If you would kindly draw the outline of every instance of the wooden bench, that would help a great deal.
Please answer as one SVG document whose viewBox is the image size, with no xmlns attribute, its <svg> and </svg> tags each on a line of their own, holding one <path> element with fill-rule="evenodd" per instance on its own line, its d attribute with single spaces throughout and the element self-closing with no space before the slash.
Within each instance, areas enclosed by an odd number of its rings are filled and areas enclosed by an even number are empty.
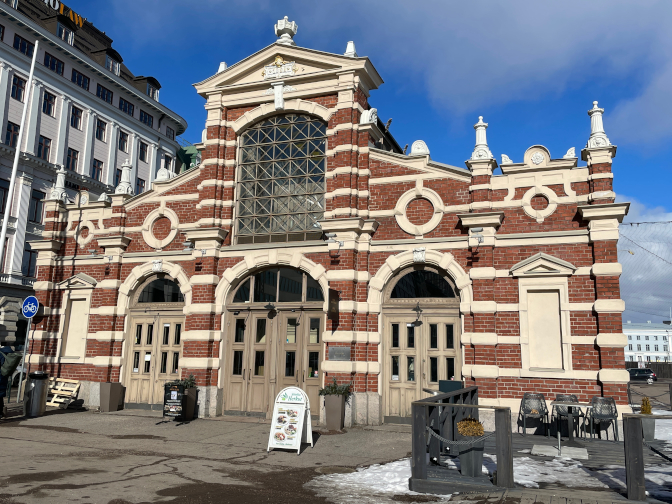
<svg viewBox="0 0 672 504">
<path fill-rule="evenodd" d="M 51 406 L 65 408 L 76 398 L 79 390 L 80 384 L 79 380 L 73 380 L 61 378 L 56 378 L 52 377 L 50 379 L 47 403 L 47 406 Z"/>
</svg>

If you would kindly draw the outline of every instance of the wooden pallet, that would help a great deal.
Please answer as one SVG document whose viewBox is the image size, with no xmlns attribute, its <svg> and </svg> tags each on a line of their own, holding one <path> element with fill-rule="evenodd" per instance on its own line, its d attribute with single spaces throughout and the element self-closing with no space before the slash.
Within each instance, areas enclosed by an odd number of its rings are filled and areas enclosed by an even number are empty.
<svg viewBox="0 0 672 504">
<path fill-rule="evenodd" d="M 52 377 L 50 379 L 47 403 L 47 406 L 51 406 L 65 408 L 74 400 L 76 399 L 80 386 L 79 380 L 73 380 L 61 378 L 56 378 Z"/>
</svg>

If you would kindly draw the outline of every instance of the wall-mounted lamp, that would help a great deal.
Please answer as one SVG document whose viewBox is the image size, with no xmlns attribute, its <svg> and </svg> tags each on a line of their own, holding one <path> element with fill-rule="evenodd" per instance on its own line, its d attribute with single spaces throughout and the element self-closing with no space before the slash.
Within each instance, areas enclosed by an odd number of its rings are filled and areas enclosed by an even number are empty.
<svg viewBox="0 0 672 504">
<path fill-rule="evenodd" d="M 113 256 L 112 255 L 108 255 L 110 256 L 107 256 L 108 262 L 108 264 L 112 264 L 111 263 L 113 259 Z"/>
<path fill-rule="evenodd" d="M 194 247 L 193 243 L 191 241 L 187 240 L 188 241 L 183 242 L 184 250 L 185 252 L 189 252 L 193 251 Z"/>
<path fill-rule="evenodd" d="M 276 310 L 275 306 L 271 303 L 269 303 L 263 307 L 266 309 L 270 311 L 274 311 Z"/>
<path fill-rule="evenodd" d="M 416 312 L 416 319 L 417 320 L 412 323 L 414 327 L 418 327 L 422 325 L 422 321 L 420 319 L 420 314 L 424 311 L 420 308 L 419 303 L 419 302 L 415 305 L 417 306 L 411 309 Z"/>
<path fill-rule="evenodd" d="M 480 245 L 480 244 L 484 242 L 484 238 L 482 234 L 479 234 L 483 232 L 483 228 L 482 227 L 478 227 L 476 228 L 471 228 L 472 234 L 473 232 L 472 237 L 476 239 L 477 241 L 476 250 L 477 252 Z"/>
<path fill-rule="evenodd" d="M 336 234 L 337 233 L 325 233 L 324 236 L 326 238 L 325 243 L 338 243 L 338 249 L 336 250 L 329 250 L 329 253 L 330 257 L 334 258 L 340 256 L 340 249 L 344 246 L 344 242 L 335 240 Z"/>
<path fill-rule="evenodd" d="M 238 316 L 240 313 L 240 311 L 235 311 L 233 312 L 234 316 Z"/>
<path fill-rule="evenodd" d="M 95 249 L 89 249 L 88 251 L 91 255 L 93 257 L 97 257 L 98 255 L 97 250 Z"/>
</svg>

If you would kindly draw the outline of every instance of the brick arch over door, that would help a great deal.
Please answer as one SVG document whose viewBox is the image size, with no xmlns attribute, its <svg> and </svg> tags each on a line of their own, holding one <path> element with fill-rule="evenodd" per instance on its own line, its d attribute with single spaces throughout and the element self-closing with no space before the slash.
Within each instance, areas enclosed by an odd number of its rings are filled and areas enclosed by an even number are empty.
<svg viewBox="0 0 672 504">
<path fill-rule="evenodd" d="M 165 273 L 177 282 L 184 297 L 184 303 L 185 307 L 191 305 L 191 286 L 189 278 L 183 269 L 177 264 L 169 262 L 161 262 L 161 268 L 157 269 L 157 264 L 153 261 L 134 267 L 119 289 L 119 294 L 117 304 L 117 309 L 120 314 L 126 312 L 130 305 L 131 294 L 150 276 L 159 273 Z"/>
<path fill-rule="evenodd" d="M 246 254 L 244 260 L 225 270 L 215 292 L 215 299 L 217 312 L 222 313 L 229 293 L 239 285 L 240 281 L 246 278 L 254 271 L 264 267 L 285 266 L 296 268 L 306 273 L 319 283 L 325 299 L 323 309 L 326 313 L 328 306 L 328 291 L 329 287 L 325 268 L 306 258 L 303 254 L 296 252 L 286 252 L 275 250 L 269 250 Z"/>
<path fill-rule="evenodd" d="M 286 100 L 282 110 L 276 110 L 273 102 L 269 103 L 263 104 L 245 113 L 231 124 L 231 127 L 238 136 L 241 132 L 246 128 L 262 119 L 281 113 L 298 113 L 311 115 L 322 119 L 328 124 L 330 117 L 334 114 L 331 110 L 315 102 L 298 99 Z"/>
<path fill-rule="evenodd" d="M 388 257 L 386 261 L 379 269 L 369 283 L 369 291 L 367 301 L 370 313 L 380 313 L 383 300 L 383 290 L 392 277 L 401 270 L 415 263 L 413 250 L 410 250 L 399 254 Z M 450 253 L 443 253 L 427 249 L 425 253 L 425 259 L 422 263 L 439 267 L 449 273 L 460 292 L 460 302 L 470 306 L 473 297 L 472 282 L 468 275 Z"/>
</svg>

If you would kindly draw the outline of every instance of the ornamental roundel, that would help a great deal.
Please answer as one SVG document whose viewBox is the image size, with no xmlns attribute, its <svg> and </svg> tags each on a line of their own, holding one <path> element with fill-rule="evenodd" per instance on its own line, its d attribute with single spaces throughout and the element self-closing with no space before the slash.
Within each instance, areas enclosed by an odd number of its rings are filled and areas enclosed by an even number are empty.
<svg viewBox="0 0 672 504">
<path fill-rule="evenodd" d="M 440 196 L 433 190 L 423 187 L 418 187 L 408 191 L 399 198 L 395 207 L 395 216 L 397 223 L 401 229 L 410 234 L 416 236 L 422 236 L 434 230 L 439 224 L 443 216 L 444 210 L 444 205 Z"/>
<path fill-rule="evenodd" d="M 176 213 L 172 210 L 163 206 L 154 210 L 147 215 L 142 226 L 142 235 L 145 242 L 151 247 L 158 250 L 163 249 L 171 243 L 177 234 L 179 224 L 179 220 Z"/>
<path fill-rule="evenodd" d="M 94 232 L 95 228 L 94 224 L 90 221 L 83 221 L 78 224 L 75 230 L 75 238 L 77 243 L 79 247 L 83 247 L 91 241 L 94 237 Z"/>
<path fill-rule="evenodd" d="M 529 189 L 522 197 L 522 206 L 526 214 L 537 221 L 537 223 L 542 223 L 545 219 L 555 212 L 557 205 L 557 194 L 547 186 L 537 186 Z"/>
</svg>

